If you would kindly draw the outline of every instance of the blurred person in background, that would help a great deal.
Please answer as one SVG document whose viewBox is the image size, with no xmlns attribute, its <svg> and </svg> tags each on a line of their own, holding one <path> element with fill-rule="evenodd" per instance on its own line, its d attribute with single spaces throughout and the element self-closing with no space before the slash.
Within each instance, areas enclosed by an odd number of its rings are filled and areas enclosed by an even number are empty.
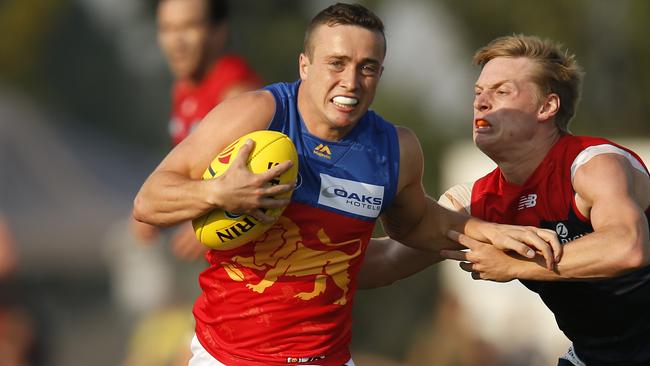
<svg viewBox="0 0 650 366">
<path fill-rule="evenodd" d="M 564 245 L 561 259 L 551 271 L 542 261 L 520 257 L 515 253 L 505 252 L 457 233 L 449 235 L 470 251 L 442 250 L 441 257 L 461 261 L 461 269 L 471 273 L 472 278 L 502 282 L 518 279 L 528 288 L 538 293 L 555 316 L 559 327 L 573 343 L 565 355 L 558 360 L 559 366 L 608 365 L 650 365 L 650 255 L 649 227 L 650 205 L 650 180 L 648 171 L 638 155 L 626 148 L 602 138 L 572 135 L 567 127 L 575 113 L 581 91 L 582 71 L 574 57 L 558 43 L 531 36 L 515 35 L 496 39 L 475 53 L 474 62 L 482 68 L 475 86 L 473 136 L 476 146 L 497 164 L 497 169 L 470 185 L 458 185 L 446 192 L 441 199 L 459 209 L 466 209 L 478 218 L 503 223 L 538 226 L 554 230 Z M 427 263 L 407 247 L 390 247 L 391 263 L 403 264 L 401 270 L 386 271 L 382 277 L 387 284 Z M 387 260 L 380 253 L 369 257 L 376 268 L 388 268 L 380 263 Z M 415 259 L 412 266 L 408 266 L 408 257 Z M 372 285 L 373 279 L 366 275 L 364 279 Z"/>
<path fill-rule="evenodd" d="M 529 245 L 543 247 L 544 253 L 550 256 L 551 248 L 547 240 L 560 247 L 554 234 L 546 230 L 491 224 L 446 210 L 426 196 L 422 183 L 423 156 L 417 137 L 408 129 L 396 126 L 369 110 L 382 73 L 386 47 L 383 22 L 364 6 L 336 3 L 317 14 L 308 26 L 299 63 L 300 80 L 292 83 L 279 83 L 227 100 L 212 111 L 191 135 L 172 150 L 144 183 L 134 202 L 134 218 L 155 224 L 170 225 L 199 216 L 216 208 L 251 215 L 260 221 L 275 224 L 258 239 L 231 250 L 209 250 L 210 267 L 199 276 L 203 292 L 194 305 L 196 333 L 192 343 L 193 356 L 190 365 L 354 365 L 350 353 L 352 302 L 356 288 L 356 277 L 378 217 L 388 233 L 411 245 L 435 251 L 449 245 L 458 246 L 445 237 L 448 228 L 457 228 L 485 239 L 535 255 Z M 293 140 L 299 153 L 301 181 L 290 200 L 274 197 L 294 189 L 294 184 L 267 185 L 269 181 L 291 167 L 290 162 L 283 162 L 260 174 L 251 174 L 245 163 L 252 149 L 252 140 L 244 144 L 229 168 L 216 179 L 202 180 L 201 176 L 211 160 L 227 145 L 246 133 L 265 129 L 284 132 Z M 269 217 L 262 209 L 287 206 L 280 218 Z"/>
<path fill-rule="evenodd" d="M 176 145 L 185 139 L 210 110 L 226 99 L 261 86 L 261 79 L 243 58 L 226 50 L 229 33 L 228 19 L 230 10 L 228 0 L 159 0 L 155 2 L 158 41 L 175 81 L 172 90 L 172 110 L 168 128 L 172 145 Z M 175 281 L 164 267 L 166 261 L 162 256 L 151 253 L 139 255 L 132 251 L 126 253 L 139 268 L 149 268 L 151 279 L 161 283 L 148 283 L 153 288 L 159 288 L 159 296 L 162 307 L 146 312 L 136 324 L 130 339 L 124 366 L 186 365 L 190 355 L 188 346 L 192 336 L 193 320 L 189 310 L 192 306 L 176 296 L 167 294 L 162 283 Z M 169 239 L 174 257 L 189 261 L 198 260 L 207 249 L 197 240 L 190 221 L 179 225 Z M 160 228 L 131 219 L 130 227 L 132 232 L 140 242 L 148 244 L 159 242 Z M 133 275 L 123 280 L 130 282 L 133 288 Z"/>
<path fill-rule="evenodd" d="M 225 99 L 261 87 L 261 79 L 242 57 L 225 51 L 229 35 L 228 17 L 230 8 L 227 0 L 156 0 L 156 11 L 158 40 L 175 80 L 172 92 L 172 106 L 171 117 L 168 127 L 172 143 L 176 145 L 183 140 L 211 109 Z M 181 225 L 171 239 L 172 249 L 177 257 L 189 260 L 198 259 L 206 248 L 198 242 L 190 222 Z M 158 236 L 159 228 L 133 220 L 131 225 L 133 233 L 144 242 L 151 242 Z"/>
</svg>

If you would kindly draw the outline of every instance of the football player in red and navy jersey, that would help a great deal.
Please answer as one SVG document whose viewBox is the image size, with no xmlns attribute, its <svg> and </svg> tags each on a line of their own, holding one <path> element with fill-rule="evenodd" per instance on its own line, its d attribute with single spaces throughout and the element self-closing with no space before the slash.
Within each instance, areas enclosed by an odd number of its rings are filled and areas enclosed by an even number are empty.
<svg viewBox="0 0 650 366">
<path fill-rule="evenodd" d="M 603 138 L 576 136 L 568 132 L 568 125 L 576 110 L 581 88 L 582 71 L 573 56 L 556 43 L 530 36 L 515 35 L 497 39 L 475 53 L 474 62 L 482 68 L 475 86 L 473 135 L 476 146 L 497 164 L 497 168 L 471 185 L 457 185 L 440 197 L 451 206 L 466 210 L 473 216 L 495 222 L 542 227 L 555 231 L 563 245 L 562 259 L 551 270 L 541 261 L 502 251 L 461 234 L 451 235 L 470 251 L 442 250 L 442 257 L 460 261 L 462 269 L 471 273 L 472 278 L 504 282 L 516 279 L 538 294 L 555 316 L 559 327 L 573 343 L 557 365 L 650 365 L 650 244 L 649 240 L 650 180 L 647 167 L 636 153 Z M 392 247 L 395 262 L 405 264 L 409 248 Z M 369 251 L 366 264 L 380 267 L 383 253 L 375 256 Z M 360 285 L 379 286 L 361 272 Z M 394 281 L 399 273 L 384 273 L 386 283 Z"/>
<path fill-rule="evenodd" d="M 446 238 L 448 230 L 456 230 L 482 241 L 487 241 L 502 249 L 509 248 L 534 258 L 538 255 L 531 247 L 541 251 L 552 261 L 553 253 L 560 245 L 553 231 L 538 228 L 493 224 L 444 209 L 426 195 L 422 185 L 423 156 L 418 139 L 411 130 L 396 126 L 369 109 L 382 73 L 386 47 L 383 22 L 363 6 L 338 3 L 327 8 L 314 17 L 306 32 L 304 51 L 299 57 L 300 80 L 290 83 L 279 83 L 224 101 L 210 113 L 191 135 L 173 149 L 144 183 L 134 202 L 134 217 L 149 224 L 170 225 L 197 217 L 216 208 L 246 214 L 274 225 L 260 237 L 232 250 L 210 250 L 206 256 L 211 265 L 199 277 L 203 292 L 194 305 L 196 332 L 192 347 L 192 366 L 354 365 L 350 353 L 352 303 L 364 252 L 375 243 L 371 238 L 373 227 L 379 218 L 391 240 L 397 239 L 408 245 L 437 253 L 440 249 L 460 246 Z M 248 141 L 223 175 L 211 180 L 202 180 L 201 175 L 212 159 L 228 144 L 249 132 L 266 129 L 280 131 L 290 136 L 298 152 L 299 184 L 266 184 L 289 168 L 292 162 L 281 162 L 262 174 L 252 174 L 245 163 L 252 148 L 252 141 Z M 269 217 L 262 209 L 287 206 L 280 218 Z M 294 190 L 290 200 L 275 198 L 278 194 Z"/>
<path fill-rule="evenodd" d="M 229 31 L 228 23 L 229 8 L 227 0 L 158 0 L 156 6 L 158 40 L 175 80 L 172 92 L 172 110 L 168 128 L 172 144 L 176 145 L 186 137 L 212 108 L 227 98 L 259 88 L 262 80 L 241 56 L 225 52 Z M 195 259 L 204 251 L 204 247 L 197 242 L 190 223 L 184 223 L 171 239 L 172 248 L 178 257 L 189 259 Z M 132 226 L 134 232 L 139 238 L 149 241 L 157 235 L 158 231 L 155 226 L 134 222 Z"/>
</svg>

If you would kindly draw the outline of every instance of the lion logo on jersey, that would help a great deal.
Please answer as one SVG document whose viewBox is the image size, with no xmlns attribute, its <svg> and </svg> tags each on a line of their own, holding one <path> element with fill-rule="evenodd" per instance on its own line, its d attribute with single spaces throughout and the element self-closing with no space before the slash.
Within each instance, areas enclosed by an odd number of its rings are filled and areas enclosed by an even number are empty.
<svg viewBox="0 0 650 366">
<path fill-rule="evenodd" d="M 315 276 L 314 289 L 310 292 L 301 292 L 294 296 L 302 300 L 309 300 L 325 292 L 328 276 L 342 292 L 342 296 L 333 303 L 344 306 L 347 302 L 347 296 L 350 280 L 349 271 L 349 262 L 361 253 L 361 239 L 356 239 L 334 244 L 322 228 L 317 233 L 317 237 L 322 244 L 331 247 L 339 247 L 351 244 L 357 244 L 357 249 L 352 255 L 339 250 L 320 251 L 305 246 L 300 235 L 298 226 L 287 217 L 281 216 L 277 224 L 271 228 L 259 239 L 254 244 L 254 256 L 250 257 L 234 256 L 231 263 L 225 262 L 220 263 L 233 281 L 244 281 L 245 277 L 239 266 L 260 270 L 266 270 L 264 277 L 259 283 L 246 285 L 250 290 L 261 293 L 275 284 L 279 276 Z"/>
</svg>

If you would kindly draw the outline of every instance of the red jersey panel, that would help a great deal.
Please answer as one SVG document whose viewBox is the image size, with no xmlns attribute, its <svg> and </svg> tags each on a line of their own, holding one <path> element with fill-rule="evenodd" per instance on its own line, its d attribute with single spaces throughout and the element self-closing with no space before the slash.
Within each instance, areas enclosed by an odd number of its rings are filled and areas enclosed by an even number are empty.
<svg viewBox="0 0 650 366">
<path fill-rule="evenodd" d="M 571 168 L 574 161 L 579 154 L 588 147 L 605 144 L 612 145 L 626 151 L 642 164 L 640 157 L 631 151 L 606 139 L 582 136 L 565 135 L 558 140 L 528 180 L 521 186 L 507 182 L 503 177 L 499 168 L 480 179 L 473 185 L 471 203 L 471 215 L 497 223 L 539 226 L 541 221 L 553 221 L 564 220 L 569 212 L 574 206 L 574 197 L 575 193 L 572 186 Z"/>
<path fill-rule="evenodd" d="M 292 202 L 275 225 L 256 241 L 230 251 L 209 251 L 208 256 L 211 266 L 199 277 L 204 292 L 195 304 L 194 311 L 197 322 L 197 336 L 214 357 L 228 365 L 264 366 L 275 365 L 293 365 L 312 361 L 320 365 L 340 366 L 350 359 L 348 348 L 351 335 L 351 323 L 352 301 L 356 286 L 354 279 L 358 273 L 364 252 L 372 233 L 375 221 L 365 221 L 298 203 Z"/>
<path fill-rule="evenodd" d="M 209 111 L 222 101 L 227 91 L 233 86 L 241 83 L 253 85 L 259 85 L 261 80 L 243 58 L 235 55 L 225 55 L 217 60 L 208 73 L 197 86 L 186 82 L 177 82 L 173 88 L 172 114 L 169 126 L 169 132 L 174 146 L 180 143 L 191 131 L 194 125 L 202 120 Z"/>
</svg>

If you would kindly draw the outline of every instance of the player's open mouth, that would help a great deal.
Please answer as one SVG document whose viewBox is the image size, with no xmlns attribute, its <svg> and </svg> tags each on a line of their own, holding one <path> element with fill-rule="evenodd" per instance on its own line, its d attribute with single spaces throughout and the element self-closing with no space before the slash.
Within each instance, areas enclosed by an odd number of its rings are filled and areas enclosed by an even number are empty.
<svg viewBox="0 0 650 366">
<path fill-rule="evenodd" d="M 359 103 L 357 98 L 342 96 L 335 96 L 332 100 L 333 104 L 340 108 L 346 109 L 350 109 L 354 108 L 355 105 Z"/>
<path fill-rule="evenodd" d="M 474 125 L 477 130 L 483 129 L 491 127 L 491 125 L 487 120 L 483 119 L 477 119 L 474 121 Z"/>
</svg>

